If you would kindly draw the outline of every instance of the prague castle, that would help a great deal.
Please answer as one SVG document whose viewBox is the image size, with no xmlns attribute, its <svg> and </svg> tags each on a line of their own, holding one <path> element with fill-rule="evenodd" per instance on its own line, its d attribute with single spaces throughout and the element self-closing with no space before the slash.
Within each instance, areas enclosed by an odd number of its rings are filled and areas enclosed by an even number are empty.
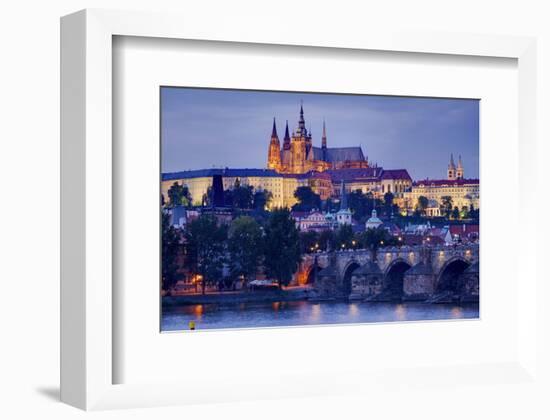
<svg viewBox="0 0 550 420">
<path fill-rule="evenodd" d="M 301 174 L 312 171 L 322 172 L 331 169 L 356 168 L 365 168 L 370 167 L 360 147 L 347 147 L 331 148 L 327 147 L 326 125 L 323 121 L 322 144 L 320 148 L 313 146 L 312 135 L 306 128 L 303 107 L 301 105 L 298 126 L 290 137 L 288 123 L 286 123 L 285 133 L 282 148 L 278 137 L 275 118 L 274 117 L 272 132 L 268 152 L 267 167 L 279 173 Z"/>
<path fill-rule="evenodd" d="M 402 207 L 405 193 L 411 189 L 412 181 L 406 169 L 397 169 L 387 170 L 376 165 L 371 165 L 365 157 L 361 147 L 328 147 L 326 128 L 324 122 L 320 147 L 314 146 L 311 131 L 306 129 L 303 107 L 301 105 L 297 128 L 290 134 L 287 121 L 282 146 L 279 139 L 275 119 L 273 123 L 268 148 L 267 169 L 245 168 L 206 169 L 185 171 L 162 174 L 161 192 L 168 201 L 167 191 L 175 183 L 188 186 L 194 205 L 200 206 L 212 183 L 212 176 L 222 175 L 224 189 L 232 189 L 238 179 L 239 184 L 252 186 L 256 190 L 270 191 L 272 196 L 268 208 L 291 207 L 297 202 L 294 193 L 298 187 L 308 186 L 324 200 L 331 198 L 341 198 L 341 187 L 344 186 L 346 193 L 359 190 L 365 193 L 371 193 L 379 199 L 388 191 L 394 195 L 395 203 Z"/>
</svg>

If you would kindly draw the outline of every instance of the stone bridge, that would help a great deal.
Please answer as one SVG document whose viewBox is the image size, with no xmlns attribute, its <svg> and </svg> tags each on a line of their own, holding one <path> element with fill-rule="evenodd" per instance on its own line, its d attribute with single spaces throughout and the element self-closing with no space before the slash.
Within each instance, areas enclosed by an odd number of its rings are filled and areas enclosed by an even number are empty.
<svg viewBox="0 0 550 420">
<path fill-rule="evenodd" d="M 431 302 L 462 301 L 477 301 L 479 296 L 479 244 L 464 244 L 453 246 L 408 246 L 379 248 L 375 255 L 369 250 L 348 250 L 328 253 L 324 252 L 306 255 L 303 260 L 295 277 L 296 284 L 312 284 L 320 299 L 342 298 L 377 301 L 400 300 L 419 300 Z"/>
</svg>

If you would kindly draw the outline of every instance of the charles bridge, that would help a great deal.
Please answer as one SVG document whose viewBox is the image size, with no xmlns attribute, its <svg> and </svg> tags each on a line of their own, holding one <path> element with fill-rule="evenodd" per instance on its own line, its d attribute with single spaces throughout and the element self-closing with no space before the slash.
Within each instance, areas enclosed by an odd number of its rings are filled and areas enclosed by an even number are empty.
<svg viewBox="0 0 550 420">
<path fill-rule="evenodd" d="M 318 299 L 346 298 L 353 300 L 381 301 L 394 300 L 411 300 L 432 302 L 461 301 L 477 301 L 479 297 L 479 244 L 458 244 L 451 246 L 434 246 L 424 245 L 380 248 L 374 253 L 369 250 L 346 250 L 334 252 L 321 252 L 305 255 L 296 274 L 296 281 L 300 284 L 312 284 Z"/>
</svg>

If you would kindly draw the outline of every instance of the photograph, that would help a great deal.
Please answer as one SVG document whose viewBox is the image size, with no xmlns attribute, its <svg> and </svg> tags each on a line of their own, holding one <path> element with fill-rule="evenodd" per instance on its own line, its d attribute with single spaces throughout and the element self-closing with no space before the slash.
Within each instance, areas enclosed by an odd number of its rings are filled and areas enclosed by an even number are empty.
<svg viewBox="0 0 550 420">
<path fill-rule="evenodd" d="M 479 147 L 479 99 L 391 96 L 330 92 L 303 92 L 160 86 L 160 139 L 161 163 L 159 204 L 161 332 L 293 327 L 394 322 L 479 319 L 479 268 L 480 214 Z"/>
</svg>

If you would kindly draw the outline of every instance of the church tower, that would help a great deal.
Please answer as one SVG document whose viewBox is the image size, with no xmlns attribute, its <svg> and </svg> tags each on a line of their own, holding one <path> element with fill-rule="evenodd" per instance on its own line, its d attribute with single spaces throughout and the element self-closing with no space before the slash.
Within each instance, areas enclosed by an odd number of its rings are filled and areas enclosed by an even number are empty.
<svg viewBox="0 0 550 420">
<path fill-rule="evenodd" d="M 289 132 L 288 123 L 288 119 L 286 122 L 286 126 L 282 152 L 281 151 L 282 156 L 281 161 L 282 159 L 282 166 L 286 168 L 287 168 L 290 163 L 290 158 L 291 140 Z"/>
<path fill-rule="evenodd" d="M 281 155 L 280 144 L 276 128 L 276 122 L 274 117 L 273 121 L 273 125 L 271 137 L 268 154 L 268 160 L 267 165 L 269 169 L 280 170 L 281 166 Z"/>
<path fill-rule="evenodd" d="M 459 179 L 464 179 L 464 171 L 461 157 L 459 154 L 459 156 L 456 173 L 456 178 Z"/>
<path fill-rule="evenodd" d="M 294 132 L 292 137 L 290 153 L 290 162 L 289 169 L 290 173 L 302 173 L 306 172 L 306 167 L 305 163 L 307 159 L 308 146 L 311 146 L 311 138 L 308 137 L 308 133 L 305 124 L 303 107 L 301 104 L 298 126 Z"/>
<path fill-rule="evenodd" d="M 450 162 L 448 166 L 448 180 L 456 180 L 457 178 L 457 172 L 456 167 L 454 161 L 453 155 L 451 154 Z"/>
<path fill-rule="evenodd" d="M 322 159 L 323 161 L 327 161 L 327 142 L 326 129 L 325 122 L 323 119 L 322 143 Z"/>
</svg>

